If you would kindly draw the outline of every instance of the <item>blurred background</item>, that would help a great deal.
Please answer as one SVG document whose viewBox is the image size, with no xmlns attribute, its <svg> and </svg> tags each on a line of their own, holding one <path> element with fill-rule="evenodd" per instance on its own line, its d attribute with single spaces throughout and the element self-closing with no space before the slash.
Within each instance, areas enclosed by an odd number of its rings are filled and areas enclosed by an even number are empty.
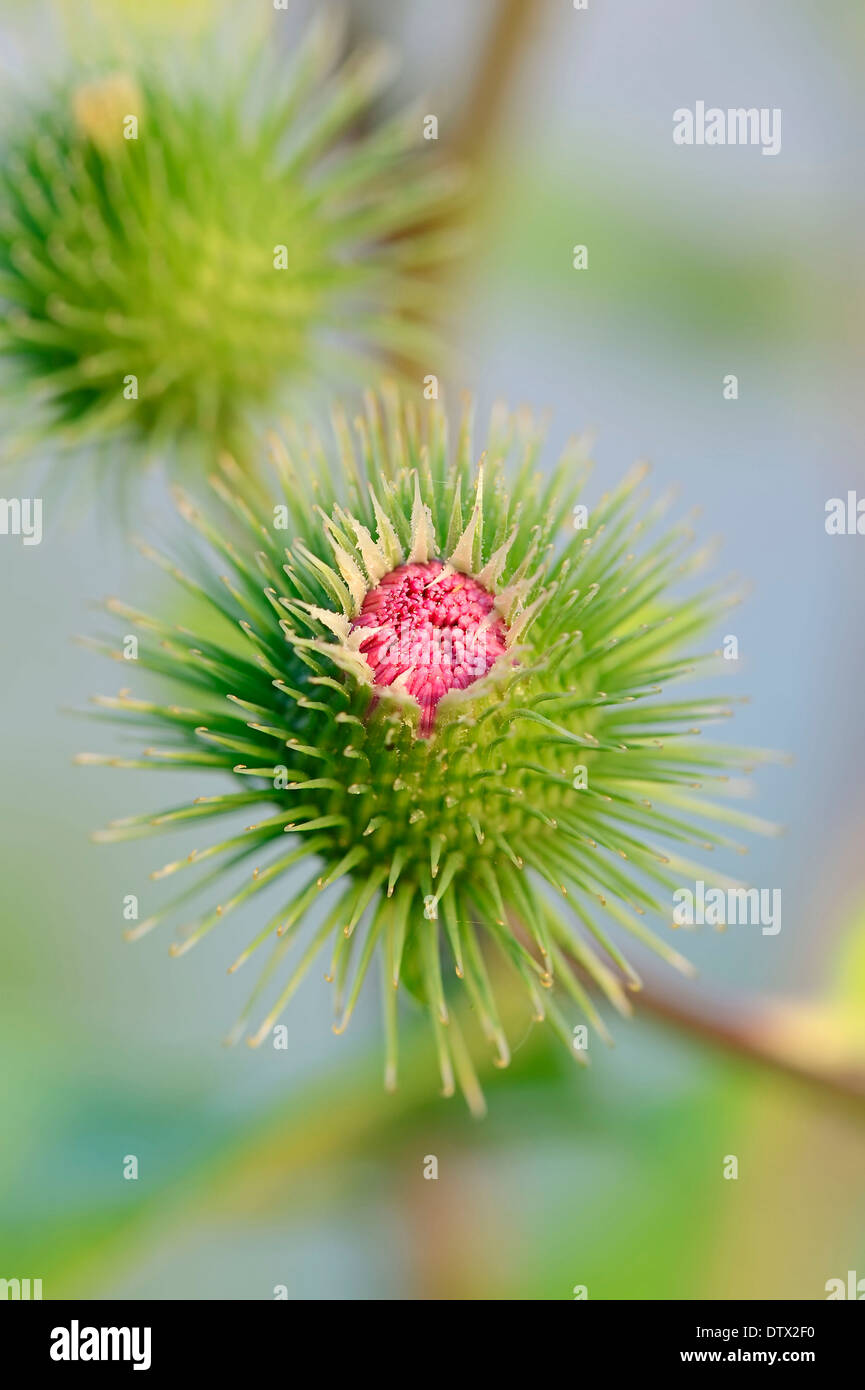
<svg viewBox="0 0 865 1390">
<path fill-rule="evenodd" d="M 402 1089 L 382 1092 L 378 1002 L 370 989 L 345 1037 L 331 1036 L 328 985 L 311 976 L 286 1015 L 289 1050 L 226 1050 L 220 1042 L 246 998 L 247 984 L 224 973 L 257 916 L 253 909 L 191 956 L 172 963 L 159 931 L 134 947 L 123 942 L 122 897 L 135 892 L 150 911 L 150 872 L 172 856 L 171 840 L 98 847 L 87 834 L 112 818 L 200 793 L 196 779 L 72 768 L 78 749 L 106 746 L 106 734 L 62 713 L 118 681 L 69 637 L 95 626 L 89 603 L 115 592 L 145 611 L 159 601 L 160 583 L 105 506 L 45 489 L 45 538 L 39 547 L 0 537 L 3 660 L 0 1083 L 0 1276 L 42 1278 L 44 1298 L 270 1299 L 280 1287 L 293 1299 L 569 1299 L 583 1285 L 592 1299 L 824 1298 L 827 1279 L 865 1273 L 865 783 L 860 705 L 865 673 L 863 539 L 825 535 L 825 500 L 865 489 L 862 323 L 865 299 L 862 262 L 865 23 L 857 0 L 819 7 L 802 0 L 658 0 L 654 3 L 553 0 L 391 5 L 357 0 L 348 6 L 348 41 L 383 37 L 402 57 L 392 104 L 416 99 L 439 118 L 440 143 L 471 168 L 471 250 L 450 284 L 449 358 L 433 365 L 452 401 L 465 386 L 477 393 L 480 419 L 499 396 L 552 411 L 546 467 L 574 429 L 597 430 L 595 496 L 639 457 L 651 458 L 658 487 L 674 484 L 704 537 L 722 536 L 721 567 L 747 580 L 752 596 L 728 621 L 740 644 L 729 690 L 751 695 L 728 738 L 792 751 L 795 764 L 761 772 L 753 810 L 787 826 L 783 838 L 752 843 L 749 882 L 783 890 L 783 930 L 772 937 L 745 928 L 691 933 L 683 948 L 700 969 L 693 985 L 647 968 L 648 989 L 631 1022 L 615 1021 L 615 1049 L 593 1045 L 587 1074 L 536 1029 L 516 1049 L 512 1069 L 484 1076 L 490 1115 L 475 1123 L 458 1100 L 439 1100 L 426 1032 L 405 1018 Z M 131 5 L 91 5 L 92 24 L 119 28 L 127 43 L 196 50 L 199 32 L 269 24 L 272 43 L 290 50 L 312 5 L 276 13 L 268 0 Z M 70 62 L 89 31 L 73 6 L 0 3 L 0 73 L 31 89 Z M 676 147 L 671 113 L 697 102 L 782 109 L 781 153 L 769 159 L 753 147 Z M 164 477 L 155 474 L 135 497 L 131 530 L 164 539 L 176 527 Z M 588 270 L 572 269 L 573 245 L 588 246 Z M 723 399 L 723 378 L 738 376 L 739 400 Z M 139 1179 L 123 1180 L 125 1156 L 138 1157 Z M 438 1180 L 423 1178 L 428 1155 L 438 1157 Z M 723 1178 L 729 1155 L 738 1158 L 738 1179 Z"/>
</svg>

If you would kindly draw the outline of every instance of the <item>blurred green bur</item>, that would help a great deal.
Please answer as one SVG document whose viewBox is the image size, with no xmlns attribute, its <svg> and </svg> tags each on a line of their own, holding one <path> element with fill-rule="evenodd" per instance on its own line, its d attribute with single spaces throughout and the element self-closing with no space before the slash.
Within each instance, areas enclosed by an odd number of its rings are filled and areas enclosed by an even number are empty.
<svg viewBox="0 0 865 1390">
<path fill-rule="evenodd" d="M 313 389 L 318 380 L 365 380 L 380 359 L 413 364 L 435 352 L 433 285 L 425 274 L 455 250 L 444 221 L 454 210 L 458 179 L 421 138 L 421 115 L 413 109 L 377 121 L 371 113 L 393 66 L 382 46 L 367 45 L 339 61 L 343 27 L 325 11 L 286 59 L 272 41 L 247 38 L 234 63 L 181 45 L 182 61 L 145 53 L 129 62 L 104 60 L 61 84 L 52 99 L 32 102 L 6 121 L 0 223 L 0 299 L 6 311 L 0 350 L 12 368 L 3 405 L 19 428 L 3 440 L 6 453 L 21 457 L 39 444 L 113 449 L 112 466 L 128 470 L 137 454 L 248 452 L 251 425 L 286 401 L 289 388 Z"/>
</svg>

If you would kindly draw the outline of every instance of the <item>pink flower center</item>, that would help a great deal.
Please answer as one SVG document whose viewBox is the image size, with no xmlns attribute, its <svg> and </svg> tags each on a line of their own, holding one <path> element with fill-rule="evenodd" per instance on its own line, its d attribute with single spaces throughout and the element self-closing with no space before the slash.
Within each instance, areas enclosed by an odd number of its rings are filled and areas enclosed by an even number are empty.
<svg viewBox="0 0 865 1390">
<path fill-rule="evenodd" d="M 505 650 L 506 624 L 494 609 L 494 596 L 473 578 L 462 573 L 446 572 L 441 560 L 405 564 L 390 572 L 365 598 L 360 614 L 351 627 L 371 629 L 359 646 L 373 672 L 374 684 L 387 687 L 403 675 L 402 687 L 417 700 L 421 708 L 421 736 L 428 737 L 432 731 L 437 703 L 450 689 L 463 689 L 484 676 Z"/>
</svg>

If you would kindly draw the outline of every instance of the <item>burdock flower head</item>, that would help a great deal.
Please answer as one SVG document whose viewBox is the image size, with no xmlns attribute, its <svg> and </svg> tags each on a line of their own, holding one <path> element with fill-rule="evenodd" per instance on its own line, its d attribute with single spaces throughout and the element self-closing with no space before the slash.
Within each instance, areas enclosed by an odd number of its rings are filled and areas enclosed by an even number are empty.
<svg viewBox="0 0 865 1390">
<path fill-rule="evenodd" d="M 433 404 L 418 410 L 387 390 L 351 428 L 339 410 L 334 415 L 335 449 L 296 433 L 271 442 L 279 493 L 271 499 L 227 459 L 214 485 L 225 507 L 249 529 L 246 543 L 231 543 L 210 515 L 179 495 L 180 510 L 202 537 L 192 578 L 152 553 L 209 615 L 200 635 L 108 602 L 138 644 L 138 664 L 186 689 L 180 704 L 160 704 L 125 691 L 97 702 L 126 723 L 149 725 L 159 739 L 136 759 L 84 754 L 82 761 L 222 773 L 235 784 L 161 813 L 117 821 L 99 838 L 112 840 L 241 812 L 246 826 L 158 872 L 167 876 L 218 859 L 241 880 L 185 930 L 172 952 L 181 956 L 243 904 L 298 865 L 306 869 L 231 968 L 269 948 L 262 984 L 276 993 L 249 1041 L 266 1039 L 311 962 L 325 949 L 336 996 L 336 1032 L 344 1030 L 372 961 L 380 962 L 387 1038 L 386 1083 L 395 1085 L 397 988 L 402 982 L 430 1013 L 445 1093 L 457 1078 L 474 1109 L 482 1105 L 470 1055 L 451 1001 L 463 991 L 501 1066 L 510 1052 L 491 982 L 500 965 L 521 980 L 531 1017 L 548 1020 L 580 1061 L 565 1007 L 571 1002 L 605 1036 L 593 989 L 624 1013 L 639 978 L 607 930 L 611 922 L 680 969 L 687 963 L 645 924 L 650 913 L 671 919 L 673 890 L 685 878 L 727 882 L 686 858 L 689 848 L 733 845 L 710 822 L 760 824 L 706 795 L 705 784 L 724 790 L 724 769 L 754 760 L 754 754 L 707 742 L 696 725 L 730 715 L 729 701 L 668 695 L 668 687 L 712 659 L 693 655 L 693 645 L 730 602 L 720 590 L 676 594 L 703 561 L 687 525 L 660 526 L 665 504 L 646 504 L 639 468 L 588 511 L 578 500 L 588 469 L 583 441 L 574 440 L 549 476 L 536 469 L 541 436 L 530 415 L 495 410 L 484 452 L 476 456 L 468 412 L 451 449 L 445 415 Z M 129 931 L 139 937 L 173 912 L 171 904 Z"/>
<path fill-rule="evenodd" d="M 391 60 L 381 48 L 355 53 L 335 67 L 341 28 L 328 11 L 293 55 L 258 49 L 235 72 L 215 71 L 203 51 L 171 73 L 166 56 L 102 69 L 68 84 L 39 110 L 28 107 L 6 123 L 0 189 L 0 354 L 7 359 L 10 387 L 4 392 L 4 451 L 23 454 L 44 436 L 57 446 L 85 441 L 99 445 L 118 468 L 118 436 L 156 453 L 176 450 L 246 449 L 251 419 L 295 384 L 349 375 L 380 355 L 398 363 L 430 360 L 434 291 L 423 273 L 454 250 L 446 222 L 454 207 L 456 181 L 422 137 L 424 117 L 414 110 L 377 122 L 369 110 L 387 75 Z"/>
</svg>

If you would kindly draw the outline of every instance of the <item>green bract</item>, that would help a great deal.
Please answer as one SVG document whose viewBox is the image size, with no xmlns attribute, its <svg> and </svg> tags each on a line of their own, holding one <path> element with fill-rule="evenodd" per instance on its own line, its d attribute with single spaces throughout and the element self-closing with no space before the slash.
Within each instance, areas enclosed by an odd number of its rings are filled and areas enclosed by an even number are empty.
<svg viewBox="0 0 865 1390">
<path fill-rule="evenodd" d="M 337 33 L 326 20 L 291 58 L 260 52 L 236 74 L 182 70 L 173 81 L 166 64 L 99 73 L 59 92 L 43 109 L 24 111 L 8 124 L 0 186 L 0 350 L 11 368 L 5 399 L 7 453 L 24 453 L 45 436 L 56 446 L 86 440 L 103 448 L 115 469 L 126 468 L 132 441 L 156 451 L 246 451 L 250 420 L 285 387 L 349 374 L 379 354 L 398 361 L 428 361 L 433 348 L 429 326 L 432 290 L 421 273 L 452 250 L 442 219 L 453 205 L 454 175 L 436 167 L 435 146 L 422 142 L 422 115 L 410 112 L 376 125 L 368 111 L 389 66 L 380 49 L 356 54 L 332 72 Z"/>
<path fill-rule="evenodd" d="M 99 837 L 111 841 L 241 811 L 253 823 L 159 872 L 170 875 L 220 860 L 204 884 L 220 898 L 183 932 L 174 954 L 187 951 L 240 906 L 299 864 L 306 872 L 235 963 L 271 951 L 261 986 L 274 989 L 251 1041 L 264 1040 L 317 953 L 325 950 L 336 989 L 337 1032 L 345 1027 L 372 959 L 382 966 L 389 1086 L 397 1078 L 396 988 L 401 982 L 429 1009 L 446 1093 L 458 1078 L 473 1108 L 482 1106 L 469 1052 L 447 1000 L 463 989 L 501 1066 L 510 1053 L 491 987 L 490 958 L 499 954 L 524 984 L 530 1016 L 547 1019 L 580 1061 L 566 1007 L 571 1004 L 606 1036 L 587 984 L 625 1013 L 639 979 L 612 938 L 630 935 L 680 969 L 688 964 L 646 925 L 653 914 L 670 920 L 673 890 L 683 881 L 733 882 L 689 860 L 691 848 L 739 847 L 710 827 L 716 822 L 768 828 L 706 794 L 728 790 L 724 771 L 759 755 L 707 742 L 695 725 L 730 715 L 729 702 L 668 695 L 667 688 L 714 658 L 693 654 L 730 601 L 721 589 L 676 596 L 704 561 L 686 524 L 662 525 L 665 503 L 647 503 L 639 467 L 586 514 L 576 505 L 589 468 L 583 440 L 574 439 L 548 477 L 537 470 L 541 436 L 530 415 L 496 409 L 479 463 L 468 411 L 451 449 L 445 414 L 435 405 L 413 406 L 386 390 L 351 427 L 340 410 L 334 412 L 334 445 L 297 432 L 270 442 L 278 489 L 272 497 L 227 459 L 214 485 L 227 511 L 224 522 L 179 495 L 180 511 L 200 534 L 192 578 L 154 554 L 203 612 L 200 632 L 141 615 L 113 600 L 107 606 L 139 640 L 138 665 L 183 689 L 176 706 L 122 694 L 97 701 L 123 723 L 148 727 L 157 742 L 138 758 L 82 755 L 82 761 L 129 767 L 185 768 L 201 774 L 202 796 L 189 804 L 116 822 Z M 405 678 L 375 686 L 357 620 L 371 591 L 403 564 L 411 571 L 435 560 L 469 592 L 488 591 L 507 630 L 505 649 L 481 678 L 440 698 L 428 736 Z M 226 895 L 210 885 L 236 866 L 243 877 Z M 138 937 L 174 913 L 171 904 L 129 932 Z M 206 791 L 212 773 L 222 773 L 234 786 Z M 116 645 L 95 644 L 122 661 Z"/>
</svg>

